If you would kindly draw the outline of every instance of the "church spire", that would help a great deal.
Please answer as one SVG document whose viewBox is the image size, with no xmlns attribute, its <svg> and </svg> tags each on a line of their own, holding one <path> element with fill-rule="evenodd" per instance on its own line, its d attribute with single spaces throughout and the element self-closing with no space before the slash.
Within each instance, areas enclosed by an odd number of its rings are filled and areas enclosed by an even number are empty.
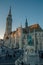
<svg viewBox="0 0 43 65">
<path fill-rule="evenodd" d="M 28 27 L 28 24 L 27 19 L 26 17 L 25 27 Z"/>
<path fill-rule="evenodd" d="M 11 16 L 11 5 L 9 11 L 8 16 Z"/>
<path fill-rule="evenodd" d="M 8 15 L 6 19 L 6 29 L 7 30 L 4 32 L 8 34 L 12 32 L 12 18 L 11 11 L 11 7 L 10 7 Z"/>
</svg>

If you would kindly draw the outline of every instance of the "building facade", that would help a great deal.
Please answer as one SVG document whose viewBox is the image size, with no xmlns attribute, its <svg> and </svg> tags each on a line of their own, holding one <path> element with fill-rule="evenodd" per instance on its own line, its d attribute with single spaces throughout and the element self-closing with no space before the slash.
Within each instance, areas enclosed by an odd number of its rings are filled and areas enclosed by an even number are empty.
<svg viewBox="0 0 43 65">
<path fill-rule="evenodd" d="M 6 28 L 4 36 L 5 44 L 6 46 L 10 46 L 16 48 L 24 48 L 26 44 L 27 45 L 31 47 L 34 46 L 34 50 L 36 51 L 37 50 L 43 50 L 43 30 L 40 26 L 39 24 L 35 24 L 30 26 L 28 26 L 28 23 L 27 18 L 25 22 L 25 27 L 23 29 L 22 25 L 15 30 L 17 31 L 12 31 L 12 20 L 11 7 L 10 8 L 9 13 L 6 20 Z"/>
<path fill-rule="evenodd" d="M 4 45 L 11 48 L 22 49 L 24 50 L 24 55 L 23 59 L 22 59 L 25 64 L 25 62 L 29 64 L 29 65 L 33 65 L 36 64 L 36 65 L 40 63 L 38 52 L 39 54 L 39 51 L 43 51 L 43 30 L 40 26 L 39 24 L 34 24 L 30 26 L 28 26 L 28 22 L 26 17 L 25 26 L 23 29 L 22 25 L 15 30 L 17 31 L 12 31 L 12 21 L 11 8 L 10 8 L 8 16 L 6 20 L 6 28 L 4 36 Z M 38 58 L 38 62 L 37 60 Z M 36 53 L 37 53 L 37 54 L 36 55 Z M 20 60 L 19 59 L 19 61 L 20 61 Z M 29 62 L 28 63 L 28 61 L 29 61 Z"/>
</svg>

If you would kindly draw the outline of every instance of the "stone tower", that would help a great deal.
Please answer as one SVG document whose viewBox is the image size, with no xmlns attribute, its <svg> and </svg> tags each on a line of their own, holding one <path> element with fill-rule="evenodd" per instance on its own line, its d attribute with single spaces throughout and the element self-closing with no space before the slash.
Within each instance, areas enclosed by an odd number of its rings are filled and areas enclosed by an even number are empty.
<svg viewBox="0 0 43 65">
<path fill-rule="evenodd" d="M 12 31 L 12 16 L 11 11 L 11 7 L 10 7 L 8 15 L 6 21 L 6 28 L 4 38 L 7 38 Z"/>
</svg>

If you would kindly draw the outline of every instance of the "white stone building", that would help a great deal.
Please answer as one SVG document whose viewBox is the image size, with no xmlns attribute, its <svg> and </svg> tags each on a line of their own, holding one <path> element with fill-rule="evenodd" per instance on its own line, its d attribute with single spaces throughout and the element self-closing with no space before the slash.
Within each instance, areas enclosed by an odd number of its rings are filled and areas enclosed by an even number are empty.
<svg viewBox="0 0 43 65">
<path fill-rule="evenodd" d="M 37 62 L 37 58 L 38 60 L 39 58 L 38 55 L 39 57 L 38 53 L 39 51 L 43 51 L 43 30 L 40 26 L 39 24 L 35 24 L 30 26 L 28 26 L 28 22 L 26 18 L 25 27 L 24 28 L 21 26 L 16 29 L 16 31 L 12 31 L 12 20 L 11 9 L 11 7 L 7 18 L 6 25 L 6 29 L 4 37 L 5 44 L 3 45 L 10 47 L 11 48 L 15 48 L 24 49 L 24 56 L 23 61 L 28 62 L 28 61 L 31 62 L 27 64 L 33 65 L 36 64 L 37 65 L 39 61 L 39 60 Z M 37 53 L 37 54 L 36 55 L 36 53 Z M 27 54 L 27 55 L 26 56 L 26 54 Z M 30 59 L 30 60 L 29 61 L 29 59 Z"/>
<path fill-rule="evenodd" d="M 28 26 L 28 22 L 26 18 L 25 27 L 23 29 L 22 25 L 15 30 L 17 31 L 12 31 L 12 20 L 11 7 L 10 8 L 9 13 L 6 20 L 6 28 L 4 36 L 5 44 L 7 46 L 13 46 L 14 48 L 18 47 L 16 48 L 23 48 L 26 44 L 30 46 L 30 47 L 33 46 L 34 46 L 34 50 L 43 50 L 43 30 L 40 26 L 39 24 L 35 24 L 30 26 Z M 29 37 L 30 37 L 30 38 L 29 39 Z"/>
</svg>

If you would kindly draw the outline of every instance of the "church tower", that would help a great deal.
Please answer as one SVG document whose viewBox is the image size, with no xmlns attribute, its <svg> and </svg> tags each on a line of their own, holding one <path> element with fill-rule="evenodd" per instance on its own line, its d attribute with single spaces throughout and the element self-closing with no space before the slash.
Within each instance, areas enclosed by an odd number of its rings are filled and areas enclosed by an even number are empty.
<svg viewBox="0 0 43 65">
<path fill-rule="evenodd" d="M 10 7 L 8 15 L 6 21 L 6 28 L 4 38 L 5 36 L 5 38 L 9 36 L 9 35 L 12 31 L 12 16 L 11 11 L 11 7 Z"/>
</svg>

